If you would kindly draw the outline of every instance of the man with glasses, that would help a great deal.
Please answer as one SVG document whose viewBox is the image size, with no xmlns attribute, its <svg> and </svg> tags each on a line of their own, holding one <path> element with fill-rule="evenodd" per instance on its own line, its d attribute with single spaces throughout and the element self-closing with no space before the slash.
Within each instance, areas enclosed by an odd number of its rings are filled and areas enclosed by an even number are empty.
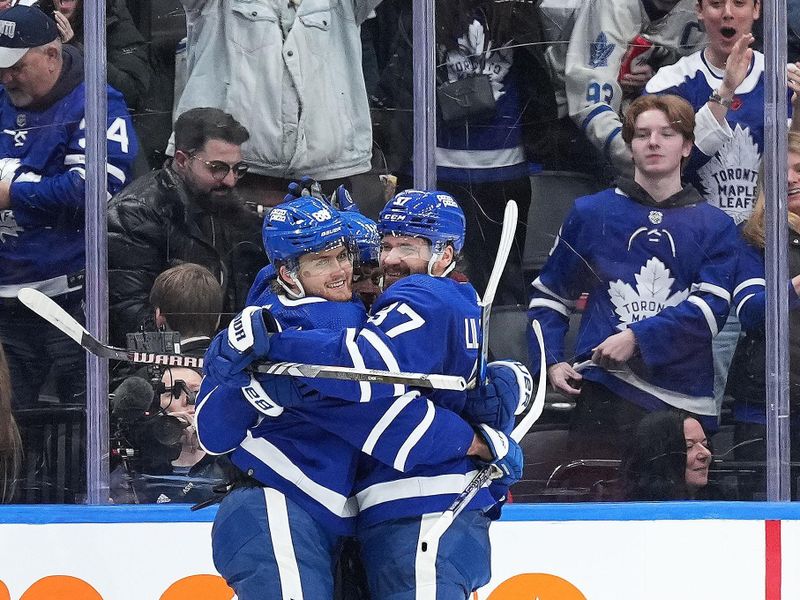
<svg viewBox="0 0 800 600">
<path fill-rule="evenodd" d="M 162 168 L 139 177 L 111 200 L 108 214 L 110 311 L 112 340 L 121 344 L 126 333 L 155 328 L 148 296 L 157 275 L 177 263 L 192 262 L 205 266 L 215 275 L 225 291 L 223 313 L 236 313 L 244 307 L 248 290 L 259 270 L 266 263 L 260 241 L 261 219 L 245 206 L 234 188 L 247 171 L 247 164 L 241 158 L 241 145 L 250 138 L 247 130 L 229 114 L 215 108 L 196 108 L 181 115 L 176 122 L 176 150 L 174 158 Z"/>
</svg>

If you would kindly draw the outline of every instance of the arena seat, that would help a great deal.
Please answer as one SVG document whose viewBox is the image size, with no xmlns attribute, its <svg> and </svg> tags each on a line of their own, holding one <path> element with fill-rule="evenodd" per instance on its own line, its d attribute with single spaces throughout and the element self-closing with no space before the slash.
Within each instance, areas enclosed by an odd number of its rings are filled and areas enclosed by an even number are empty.
<svg viewBox="0 0 800 600">
<path fill-rule="evenodd" d="M 539 271 L 545 263 L 561 225 L 572 207 L 575 199 L 598 191 L 602 188 L 595 179 L 585 173 L 562 171 L 544 171 L 531 176 L 532 192 L 532 199 L 527 218 L 526 240 L 523 255 L 523 269 L 526 274 L 531 274 Z"/>
</svg>

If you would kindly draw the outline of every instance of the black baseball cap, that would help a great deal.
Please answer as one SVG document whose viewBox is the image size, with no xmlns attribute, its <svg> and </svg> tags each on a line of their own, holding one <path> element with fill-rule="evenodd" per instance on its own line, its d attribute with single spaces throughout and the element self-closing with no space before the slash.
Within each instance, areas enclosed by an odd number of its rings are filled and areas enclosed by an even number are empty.
<svg viewBox="0 0 800 600">
<path fill-rule="evenodd" d="M 37 7 L 18 5 L 0 12 L 0 68 L 7 68 L 12 66 L 20 60 L 30 48 L 42 46 L 51 42 L 58 38 L 58 32 L 55 21 L 49 17 Z"/>
</svg>

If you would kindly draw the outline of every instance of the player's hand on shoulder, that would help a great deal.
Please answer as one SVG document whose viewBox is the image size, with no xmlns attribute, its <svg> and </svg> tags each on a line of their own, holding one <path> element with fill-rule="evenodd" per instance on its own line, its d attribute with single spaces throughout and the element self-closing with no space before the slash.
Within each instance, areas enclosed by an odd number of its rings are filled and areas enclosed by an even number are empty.
<svg viewBox="0 0 800 600">
<path fill-rule="evenodd" d="M 215 336 L 205 354 L 204 367 L 206 374 L 221 383 L 235 387 L 246 387 L 251 379 L 244 371 L 254 361 L 265 358 L 269 349 L 269 335 L 276 330 L 274 320 L 267 310 L 257 306 L 249 306 L 234 318 L 226 329 Z"/>
<path fill-rule="evenodd" d="M 487 365 L 487 373 L 488 383 L 468 392 L 463 417 L 474 425 L 485 424 L 498 429 L 505 429 L 513 425 L 513 417 L 524 412 L 531 402 L 533 391 L 533 381 L 529 371 L 523 364 L 513 360 L 493 361 Z"/>
<path fill-rule="evenodd" d="M 485 444 L 488 451 L 488 458 L 486 454 L 481 457 L 483 462 L 493 465 L 495 469 L 492 479 L 504 485 L 510 486 L 521 479 L 524 465 L 523 452 L 518 443 L 502 432 L 486 425 L 479 425 L 477 429 L 477 434 Z"/>
<path fill-rule="evenodd" d="M 576 396 L 580 394 L 580 383 L 582 380 L 582 375 L 575 370 L 569 363 L 561 362 L 549 366 L 547 370 L 548 381 L 553 388 L 558 392 L 568 396 Z"/>
</svg>

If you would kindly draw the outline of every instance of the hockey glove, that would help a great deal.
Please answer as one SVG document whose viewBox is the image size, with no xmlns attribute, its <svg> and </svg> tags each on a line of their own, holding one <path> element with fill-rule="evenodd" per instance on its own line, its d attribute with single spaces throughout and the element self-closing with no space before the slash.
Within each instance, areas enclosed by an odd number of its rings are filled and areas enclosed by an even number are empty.
<svg viewBox="0 0 800 600">
<path fill-rule="evenodd" d="M 491 478 L 499 484 L 510 486 L 521 479 L 523 470 L 523 452 L 518 443 L 505 434 L 486 425 L 479 425 L 477 429 L 478 434 L 483 438 L 489 448 L 493 458 L 489 463 L 494 467 L 495 471 Z"/>
<path fill-rule="evenodd" d="M 241 389 L 246 400 L 251 404 L 261 413 L 270 417 L 279 416 L 285 408 L 290 408 L 308 402 L 319 395 L 317 391 L 303 384 L 291 376 L 279 375 L 256 374 L 250 378 L 250 383 Z"/>
<path fill-rule="evenodd" d="M 330 199 L 331 203 L 337 210 L 341 211 L 360 212 L 358 207 L 353 200 L 352 197 L 344 185 L 339 185 L 333 193 Z"/>
<path fill-rule="evenodd" d="M 250 306 L 235 317 L 226 330 L 221 331 L 212 341 L 205 355 L 204 362 L 205 373 L 220 383 L 233 387 L 245 388 L 250 383 L 250 376 L 243 372 L 251 363 L 259 359 L 264 359 L 269 349 L 269 335 L 276 330 L 274 320 L 269 312 L 258 306 Z"/>
<path fill-rule="evenodd" d="M 485 424 L 510 434 L 514 424 L 514 416 L 523 413 L 530 404 L 533 393 L 533 381 L 529 371 L 523 364 L 513 360 L 493 361 L 487 365 L 488 384 L 477 388 L 468 392 L 465 406 L 461 416 L 472 425 Z"/>
<path fill-rule="evenodd" d="M 283 202 L 289 202 L 297 199 L 303 196 L 312 196 L 326 202 L 330 202 L 322 193 L 320 184 L 314 179 L 308 176 L 303 176 L 300 180 L 291 182 L 287 187 L 288 192 L 284 197 Z"/>
</svg>

